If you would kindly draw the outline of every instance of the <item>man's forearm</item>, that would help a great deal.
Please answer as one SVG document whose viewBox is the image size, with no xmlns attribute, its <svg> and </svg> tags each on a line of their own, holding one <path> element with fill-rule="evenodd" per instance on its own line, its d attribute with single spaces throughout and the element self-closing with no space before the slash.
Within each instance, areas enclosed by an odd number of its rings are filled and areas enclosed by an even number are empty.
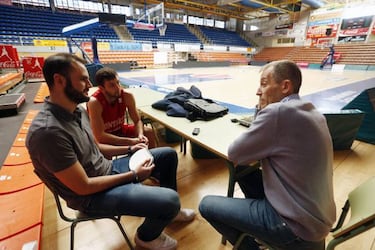
<svg viewBox="0 0 375 250">
<path fill-rule="evenodd" d="M 126 137 L 117 136 L 109 133 L 104 133 L 97 138 L 97 139 L 99 143 L 109 144 L 112 145 L 121 146 L 128 145 L 132 145 L 134 144 L 132 138 Z"/>
</svg>

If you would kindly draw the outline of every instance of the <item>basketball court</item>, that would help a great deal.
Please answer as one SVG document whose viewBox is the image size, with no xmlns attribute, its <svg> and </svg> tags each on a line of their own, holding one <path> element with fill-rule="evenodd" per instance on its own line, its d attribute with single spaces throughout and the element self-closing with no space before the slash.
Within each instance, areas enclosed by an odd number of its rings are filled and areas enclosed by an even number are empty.
<svg viewBox="0 0 375 250">
<path fill-rule="evenodd" d="M 258 100 L 256 93 L 259 84 L 260 72 L 261 66 L 231 66 L 229 67 L 185 68 L 186 69 L 157 69 L 137 70 L 129 72 L 119 72 L 122 84 L 131 87 L 145 87 L 167 93 L 179 87 L 190 88 L 191 84 L 197 86 L 202 92 L 203 97 L 212 99 L 227 105 L 232 113 L 244 113 L 252 111 Z M 322 111 L 337 111 L 364 90 L 375 87 L 375 71 L 351 71 L 333 72 L 329 70 L 302 69 L 303 81 L 299 95 L 310 100 Z"/>
</svg>

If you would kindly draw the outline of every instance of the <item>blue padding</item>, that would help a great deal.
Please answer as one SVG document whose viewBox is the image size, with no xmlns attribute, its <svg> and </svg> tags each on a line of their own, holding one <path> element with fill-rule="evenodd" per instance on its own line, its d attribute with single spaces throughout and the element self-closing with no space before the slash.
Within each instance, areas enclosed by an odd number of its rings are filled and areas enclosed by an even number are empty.
<svg viewBox="0 0 375 250">
<path fill-rule="evenodd" d="M 103 68 L 103 65 L 99 63 L 93 63 L 91 64 L 87 64 L 85 65 L 89 74 L 89 78 L 93 86 L 97 86 L 96 82 L 95 81 L 95 77 L 96 73 L 99 69 Z"/>
<path fill-rule="evenodd" d="M 344 105 L 343 109 L 359 109 L 365 113 L 363 121 L 361 126 L 357 134 L 357 139 L 368 143 L 375 144 L 375 114 L 374 110 L 375 100 L 375 88 L 371 88 L 364 91 L 355 98 L 345 106 Z"/>
<path fill-rule="evenodd" d="M 362 70 L 366 71 L 368 67 L 368 65 L 352 65 L 348 64 L 346 65 L 345 65 L 344 69 L 347 70 Z"/>
<path fill-rule="evenodd" d="M 326 118 L 328 127 L 332 138 L 333 146 L 335 150 L 343 150 L 350 149 L 353 142 L 357 135 L 357 133 L 362 123 L 364 116 L 364 112 L 354 109 L 356 110 L 342 110 L 337 112 L 327 113 L 323 114 Z"/>
<path fill-rule="evenodd" d="M 320 69 L 320 64 L 311 63 L 308 65 L 308 69 Z"/>
</svg>

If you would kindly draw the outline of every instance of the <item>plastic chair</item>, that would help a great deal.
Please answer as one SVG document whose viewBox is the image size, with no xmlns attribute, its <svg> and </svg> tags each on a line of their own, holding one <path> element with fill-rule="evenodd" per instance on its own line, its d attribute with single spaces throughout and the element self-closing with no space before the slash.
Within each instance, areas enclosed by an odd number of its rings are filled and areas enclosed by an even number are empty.
<svg viewBox="0 0 375 250">
<path fill-rule="evenodd" d="M 326 249 L 329 250 L 333 250 L 337 245 L 358 235 L 374 227 L 375 225 L 375 205 L 373 197 L 373 193 L 375 189 L 375 177 L 372 177 L 351 192 L 350 193 L 346 202 L 343 208 L 342 207 L 342 212 L 335 228 L 331 230 L 333 238 L 329 243 Z M 349 221 L 344 225 L 343 225 L 347 214 L 350 208 L 351 212 L 351 217 Z"/>
<path fill-rule="evenodd" d="M 135 250 L 123 227 L 121 223 L 121 216 L 111 215 L 88 215 L 77 211 L 76 215 L 74 218 L 66 215 L 62 206 L 59 195 L 55 192 L 53 188 L 48 185 L 47 184 L 39 174 L 35 171 L 35 172 L 38 176 L 46 185 L 53 195 L 56 203 L 59 215 L 64 221 L 69 222 L 71 223 L 70 238 L 70 249 L 73 250 L 74 248 L 74 230 L 78 223 L 83 222 L 96 220 L 103 219 L 108 219 L 112 220 L 116 223 L 125 239 L 128 245 L 131 250 Z"/>
</svg>

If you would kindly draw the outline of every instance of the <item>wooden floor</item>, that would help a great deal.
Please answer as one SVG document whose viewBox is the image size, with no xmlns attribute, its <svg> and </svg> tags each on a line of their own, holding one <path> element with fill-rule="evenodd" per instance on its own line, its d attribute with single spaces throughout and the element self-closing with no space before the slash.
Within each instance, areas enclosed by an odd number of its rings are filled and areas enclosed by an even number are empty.
<svg viewBox="0 0 375 250">
<path fill-rule="evenodd" d="M 228 67 L 226 68 L 201 68 L 185 70 L 162 69 L 158 70 L 146 70 L 121 73 L 121 77 L 127 78 L 148 76 L 158 80 L 166 88 L 174 89 L 178 86 L 188 87 L 193 84 L 201 88 L 203 96 L 246 107 L 253 107 L 257 100 L 255 94 L 259 81 L 259 67 Z M 178 144 L 168 144 L 176 149 L 179 156 L 178 179 L 178 191 L 180 195 L 182 206 L 196 209 L 202 197 L 209 194 L 226 195 L 228 180 L 228 172 L 224 161 L 220 159 L 193 159 L 189 153 L 190 145 L 188 142 L 188 152 L 185 156 L 180 151 Z M 351 150 L 336 151 L 334 155 L 334 189 L 338 215 L 349 192 L 370 177 L 375 175 L 375 145 L 355 141 Z M 221 236 L 198 214 L 196 219 L 192 222 L 187 224 L 175 223 L 167 227 L 166 232 L 178 240 L 179 250 L 218 250 L 231 249 L 232 247 L 228 242 L 226 246 L 221 244 Z M 75 249 L 106 250 L 128 249 L 126 244 L 115 224 L 110 221 L 98 221 L 77 225 Z M 53 198 L 50 193 L 46 191 L 45 200 L 42 250 L 57 249 L 69 249 L 70 226 L 59 218 Z M 303 84 L 300 95 L 305 95 L 319 91 L 332 88 L 368 78 L 375 77 L 375 72 L 364 72 L 358 71 L 339 73 L 324 72 L 317 70 L 303 70 Z M 335 249 L 342 250 L 375 250 L 375 228 L 359 236 L 340 245 Z M 208 82 L 171 83 L 161 76 L 188 73 L 196 75 L 215 74 L 222 77 L 229 76 L 227 80 L 219 80 Z M 142 219 L 133 217 L 123 217 L 122 221 L 132 241 L 136 230 Z M 242 196 L 237 186 L 235 193 L 236 198 Z M 331 239 L 327 237 L 327 242 Z"/>
</svg>

